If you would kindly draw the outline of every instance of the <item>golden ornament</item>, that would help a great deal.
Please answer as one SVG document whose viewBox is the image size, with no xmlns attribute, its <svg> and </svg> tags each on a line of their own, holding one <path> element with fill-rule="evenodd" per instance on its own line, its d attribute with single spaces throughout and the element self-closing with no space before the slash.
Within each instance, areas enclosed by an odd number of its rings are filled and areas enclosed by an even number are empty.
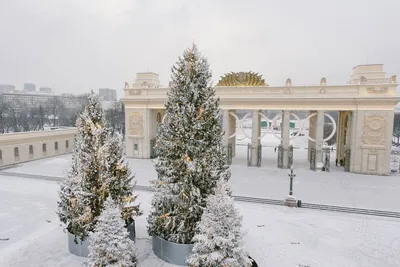
<svg viewBox="0 0 400 267">
<path fill-rule="evenodd" d="M 202 108 L 200 108 L 199 113 L 196 119 L 200 119 L 201 118 L 204 111 L 204 109 Z"/>
</svg>

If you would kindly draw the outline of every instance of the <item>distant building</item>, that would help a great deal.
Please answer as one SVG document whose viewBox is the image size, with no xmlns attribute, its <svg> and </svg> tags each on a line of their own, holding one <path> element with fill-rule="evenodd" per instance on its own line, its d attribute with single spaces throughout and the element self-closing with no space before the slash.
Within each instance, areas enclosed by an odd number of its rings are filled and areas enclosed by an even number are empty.
<svg viewBox="0 0 400 267">
<path fill-rule="evenodd" d="M 57 95 L 44 93 L 26 92 L 11 92 L 9 93 L 2 93 L 6 101 L 13 102 L 18 102 L 25 107 L 30 108 L 34 107 L 38 107 L 41 105 L 44 107 L 49 100 L 53 98 L 59 98 L 62 103 L 64 104 L 65 108 L 70 109 L 76 109 L 82 106 L 85 100 L 81 97 L 68 94 L 62 95 Z"/>
<path fill-rule="evenodd" d="M 26 92 L 35 92 L 36 90 L 36 85 L 31 83 L 24 83 L 24 87 L 23 91 Z"/>
<path fill-rule="evenodd" d="M 4 84 L 0 84 L 0 93 L 4 93 L 11 92 L 15 90 L 15 86 L 14 85 Z"/>
<path fill-rule="evenodd" d="M 104 88 L 100 88 L 102 89 L 99 89 L 99 96 L 101 100 L 106 101 L 117 101 L 117 93 L 115 89 Z"/>
<path fill-rule="evenodd" d="M 52 88 L 48 87 L 40 87 L 39 90 L 40 93 L 52 93 Z"/>
</svg>

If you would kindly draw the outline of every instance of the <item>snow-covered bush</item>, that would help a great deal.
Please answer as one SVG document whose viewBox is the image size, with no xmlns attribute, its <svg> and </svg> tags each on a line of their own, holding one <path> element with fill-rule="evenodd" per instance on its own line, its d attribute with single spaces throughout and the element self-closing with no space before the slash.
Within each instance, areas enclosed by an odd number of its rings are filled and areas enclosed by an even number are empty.
<svg viewBox="0 0 400 267">
<path fill-rule="evenodd" d="M 217 185 L 215 190 L 215 194 L 209 196 L 207 200 L 207 206 L 196 229 L 196 234 L 193 239 L 195 243 L 191 254 L 187 260 L 190 267 L 243 267 L 251 266 L 252 262 L 249 258 L 243 243 L 242 217 L 234 206 L 234 202 L 233 198 L 229 196 L 230 189 L 225 180 L 221 180 Z"/>
<path fill-rule="evenodd" d="M 121 211 L 118 204 L 113 201 L 109 196 L 104 204 L 104 209 L 99 217 L 93 233 L 90 234 L 89 243 L 88 267 L 111 267 L 113 266 L 118 267 L 124 266 L 125 267 L 135 267 L 137 264 L 136 254 L 133 241 L 129 237 L 124 221 L 121 217 Z"/>
</svg>

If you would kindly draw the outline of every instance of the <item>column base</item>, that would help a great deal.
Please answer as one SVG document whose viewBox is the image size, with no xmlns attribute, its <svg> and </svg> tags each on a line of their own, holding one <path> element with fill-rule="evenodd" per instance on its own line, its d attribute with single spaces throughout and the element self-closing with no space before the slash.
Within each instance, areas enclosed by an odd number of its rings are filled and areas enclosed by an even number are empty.
<svg viewBox="0 0 400 267">
<path fill-rule="evenodd" d="M 293 164 L 293 147 L 285 148 L 281 146 L 278 146 L 278 152 L 277 156 L 278 158 L 277 163 L 277 167 L 280 168 L 285 169 L 289 169 Z"/>
<path fill-rule="evenodd" d="M 248 144 L 247 153 L 247 165 L 250 166 L 255 166 L 260 167 L 261 165 L 262 150 L 262 146 L 261 145 L 255 146 L 250 145 L 252 144 Z"/>
</svg>

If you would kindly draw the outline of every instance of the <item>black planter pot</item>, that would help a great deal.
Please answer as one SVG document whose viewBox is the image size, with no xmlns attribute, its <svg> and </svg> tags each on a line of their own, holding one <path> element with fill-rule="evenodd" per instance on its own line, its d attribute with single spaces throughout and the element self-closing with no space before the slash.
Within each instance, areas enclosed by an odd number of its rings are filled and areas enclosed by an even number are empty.
<svg viewBox="0 0 400 267">
<path fill-rule="evenodd" d="M 251 267 L 258 267 L 258 266 L 254 259 L 249 256 L 247 257 L 252 260 L 252 264 Z"/>
</svg>

